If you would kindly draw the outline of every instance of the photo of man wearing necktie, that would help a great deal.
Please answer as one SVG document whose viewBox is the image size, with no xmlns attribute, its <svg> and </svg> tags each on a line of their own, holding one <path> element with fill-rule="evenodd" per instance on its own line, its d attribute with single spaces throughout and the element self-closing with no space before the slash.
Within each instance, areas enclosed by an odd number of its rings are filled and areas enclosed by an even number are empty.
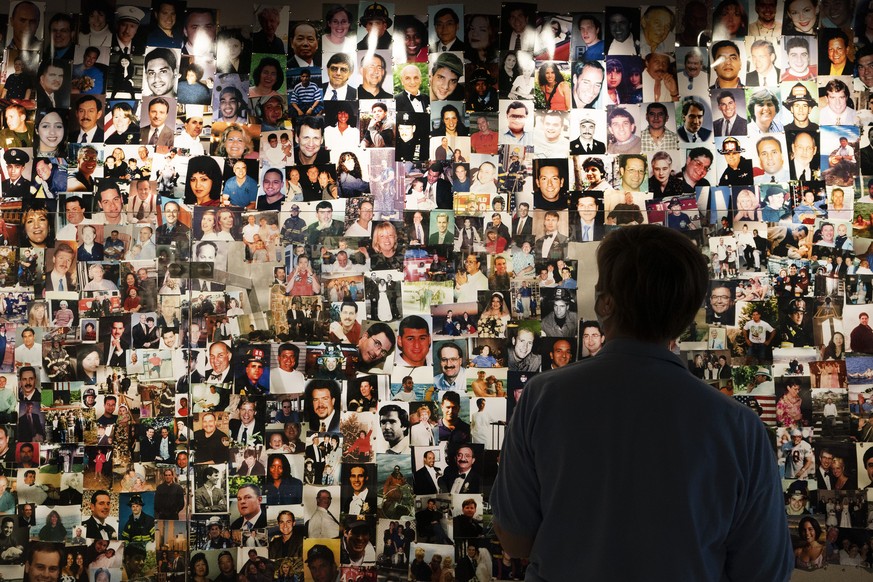
<svg viewBox="0 0 873 582">
<path fill-rule="evenodd" d="M 236 509 L 240 516 L 231 524 L 231 530 L 242 530 L 234 533 L 234 537 L 244 545 L 249 546 L 256 545 L 254 537 L 250 535 L 253 530 L 264 529 L 267 524 L 266 514 L 261 505 L 262 500 L 260 487 L 255 484 L 244 484 L 238 491 L 236 496 L 237 500 Z"/>
</svg>

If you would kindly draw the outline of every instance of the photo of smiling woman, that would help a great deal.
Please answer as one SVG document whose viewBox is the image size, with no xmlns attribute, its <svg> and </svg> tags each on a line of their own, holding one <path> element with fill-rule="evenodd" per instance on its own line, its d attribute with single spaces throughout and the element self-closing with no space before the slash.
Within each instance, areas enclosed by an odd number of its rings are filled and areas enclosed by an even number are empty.
<svg viewBox="0 0 873 582">
<path fill-rule="evenodd" d="M 66 132 L 64 120 L 68 114 L 66 109 L 51 108 L 45 111 L 36 123 L 35 130 L 35 153 L 36 157 L 64 157 L 66 154 Z"/>
<path fill-rule="evenodd" d="M 218 162 L 210 156 L 195 156 L 189 160 L 186 181 L 184 203 L 189 204 L 194 204 L 206 206 L 218 206 L 219 202 L 222 182 L 222 173 Z"/>
</svg>

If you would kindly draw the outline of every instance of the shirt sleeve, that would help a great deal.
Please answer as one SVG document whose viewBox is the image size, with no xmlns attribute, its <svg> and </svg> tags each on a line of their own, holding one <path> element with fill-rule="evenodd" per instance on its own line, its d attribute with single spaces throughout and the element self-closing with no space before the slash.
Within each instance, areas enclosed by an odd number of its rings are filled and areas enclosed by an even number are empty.
<svg viewBox="0 0 873 582">
<path fill-rule="evenodd" d="M 529 384 L 523 394 L 508 426 L 500 458 L 498 474 L 490 496 L 494 518 L 505 531 L 518 535 L 534 538 L 542 521 L 542 513 L 540 503 L 540 482 L 535 470 L 536 464 L 535 453 L 530 443 L 530 433 L 536 419 L 539 390 Z"/>
<path fill-rule="evenodd" d="M 775 460 L 766 430 L 758 418 L 750 417 L 748 421 L 755 423 L 749 427 L 748 464 L 743 481 L 743 495 L 738 500 L 736 512 L 726 543 L 726 553 L 725 572 L 729 580 L 750 580 L 754 579 L 778 581 L 785 581 L 789 579 L 793 568 L 794 558 L 784 507 L 784 501 Z"/>
</svg>

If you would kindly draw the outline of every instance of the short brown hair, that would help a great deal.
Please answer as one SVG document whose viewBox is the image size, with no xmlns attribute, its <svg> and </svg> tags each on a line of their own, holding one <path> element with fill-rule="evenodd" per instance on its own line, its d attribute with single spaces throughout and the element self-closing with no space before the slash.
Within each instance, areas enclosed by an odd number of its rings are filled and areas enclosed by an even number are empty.
<svg viewBox="0 0 873 582">
<path fill-rule="evenodd" d="M 605 237 L 597 251 L 598 281 L 595 287 L 597 295 L 595 310 L 603 323 L 608 336 L 617 333 L 643 341 L 660 342 L 675 339 L 690 325 L 703 303 L 708 284 L 707 265 L 699 249 L 686 237 L 671 229 L 654 225 L 636 225 L 615 230 Z"/>
</svg>

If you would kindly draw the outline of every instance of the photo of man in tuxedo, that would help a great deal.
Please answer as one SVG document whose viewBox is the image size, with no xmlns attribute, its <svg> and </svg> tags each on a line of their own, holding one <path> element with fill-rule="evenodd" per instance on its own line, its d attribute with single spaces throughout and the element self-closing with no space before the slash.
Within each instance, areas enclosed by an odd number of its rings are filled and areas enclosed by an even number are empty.
<svg viewBox="0 0 873 582">
<path fill-rule="evenodd" d="M 416 495 L 420 495 L 435 494 L 439 492 L 439 482 L 442 472 L 439 468 L 435 466 L 436 453 L 432 450 L 426 450 L 422 456 L 421 462 L 422 466 L 413 473 L 414 484 L 414 490 Z"/>
<path fill-rule="evenodd" d="M 350 515 L 361 515 L 374 513 L 376 508 L 376 491 L 372 484 L 376 482 L 375 465 L 357 463 L 342 466 L 346 477 L 343 482 L 341 503 L 342 513 Z"/>
<path fill-rule="evenodd" d="M 477 457 L 476 449 L 482 446 L 463 443 L 447 455 L 455 464 L 448 467 L 442 477 L 438 480 L 441 493 L 457 493 L 464 494 L 481 492 L 481 479 L 478 473 L 478 469 L 474 470 Z"/>
<path fill-rule="evenodd" d="M 535 240 L 534 249 L 534 254 L 537 259 L 557 259 L 566 257 L 568 236 L 558 231 L 560 219 L 559 212 L 552 210 L 546 210 L 543 216 L 543 234 Z"/>
</svg>

